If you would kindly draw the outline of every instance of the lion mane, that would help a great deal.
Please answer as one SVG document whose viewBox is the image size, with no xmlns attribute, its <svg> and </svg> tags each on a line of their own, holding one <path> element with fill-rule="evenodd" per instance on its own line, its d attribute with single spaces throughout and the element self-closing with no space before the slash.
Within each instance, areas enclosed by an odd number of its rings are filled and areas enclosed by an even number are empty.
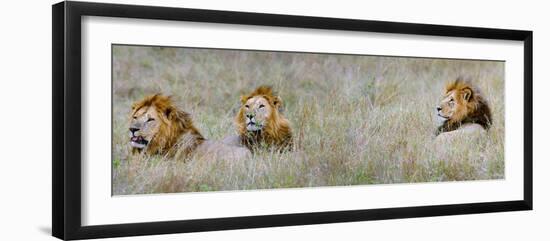
<svg viewBox="0 0 550 241">
<path fill-rule="evenodd" d="M 240 144 L 251 150 L 260 147 L 273 147 L 280 150 L 292 149 L 292 133 L 289 121 L 280 112 L 282 102 L 281 98 L 275 94 L 270 86 L 260 86 L 248 95 L 241 96 L 241 106 L 235 120 L 238 129 L 238 133 L 240 140 Z M 252 132 L 247 130 L 245 120 L 245 103 L 250 99 L 256 97 L 263 97 L 270 106 L 270 114 L 265 126 L 261 130 Z"/>
<path fill-rule="evenodd" d="M 472 85 L 470 81 L 466 80 L 462 77 L 460 77 L 445 86 L 444 96 L 453 97 L 454 107 L 453 114 L 437 128 L 436 135 L 446 132 L 454 131 L 467 124 L 477 124 L 487 130 L 491 127 L 492 121 L 492 115 L 489 106 L 479 90 L 478 90 Z M 444 100 L 441 105 L 448 104 Z"/>
</svg>

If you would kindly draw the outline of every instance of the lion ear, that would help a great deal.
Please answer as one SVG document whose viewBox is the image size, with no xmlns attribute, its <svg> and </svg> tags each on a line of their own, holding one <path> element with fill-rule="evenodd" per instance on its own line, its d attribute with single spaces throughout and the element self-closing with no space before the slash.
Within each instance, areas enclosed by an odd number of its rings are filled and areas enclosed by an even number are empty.
<svg viewBox="0 0 550 241">
<path fill-rule="evenodd" d="M 241 95 L 240 100 L 241 104 L 245 104 L 249 98 L 249 95 Z"/>
<path fill-rule="evenodd" d="M 165 114 L 166 118 L 171 119 L 174 115 L 175 113 L 173 112 L 175 112 L 173 107 L 167 107 L 164 111 L 164 116 Z"/>
<path fill-rule="evenodd" d="M 468 87 L 462 90 L 462 96 L 465 101 L 470 101 L 472 97 L 473 93 L 472 89 Z"/>
<path fill-rule="evenodd" d="M 283 109 L 282 107 L 283 105 L 282 98 L 281 100 L 280 96 L 275 96 L 273 99 L 273 106 L 279 110 L 280 111 L 284 110 Z"/>
</svg>

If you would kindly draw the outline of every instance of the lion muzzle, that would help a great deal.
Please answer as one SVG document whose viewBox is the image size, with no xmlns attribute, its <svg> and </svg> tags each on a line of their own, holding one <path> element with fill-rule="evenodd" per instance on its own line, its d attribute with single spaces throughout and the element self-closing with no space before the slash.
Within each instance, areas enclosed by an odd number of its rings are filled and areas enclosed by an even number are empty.
<svg viewBox="0 0 550 241">
<path fill-rule="evenodd" d="M 135 127 L 131 127 L 129 128 L 130 132 L 130 145 L 135 148 L 142 149 L 146 147 L 148 143 L 148 142 L 144 137 L 140 135 L 136 135 L 136 134 L 140 129 Z"/>
<path fill-rule="evenodd" d="M 257 121 L 255 113 L 248 113 L 244 116 L 246 116 L 246 129 L 249 131 L 258 131 L 262 129 L 263 125 Z"/>
</svg>

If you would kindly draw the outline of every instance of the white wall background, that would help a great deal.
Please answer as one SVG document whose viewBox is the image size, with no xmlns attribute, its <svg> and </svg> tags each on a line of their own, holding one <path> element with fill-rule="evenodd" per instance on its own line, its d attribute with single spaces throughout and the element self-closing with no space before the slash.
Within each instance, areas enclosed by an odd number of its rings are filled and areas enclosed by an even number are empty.
<svg viewBox="0 0 550 241">
<path fill-rule="evenodd" d="M 546 174 L 550 169 L 546 136 L 550 133 L 550 116 L 546 105 L 549 101 L 544 88 L 550 88 L 549 75 L 550 18 L 548 14 L 549 5 L 542 1 L 517 1 L 513 2 L 465 0 L 453 2 L 417 0 L 413 1 L 399 0 L 357 1 L 343 0 L 334 1 L 296 0 L 261 1 L 247 0 L 190 0 L 186 1 L 166 0 L 121 0 L 111 2 L 177 6 L 195 8 L 321 16 L 408 22 L 534 30 L 534 36 L 534 201 L 535 211 L 378 221 L 274 228 L 123 238 L 117 240 L 226 240 L 294 240 L 298 239 L 333 240 L 337 239 L 354 240 L 376 239 L 402 240 L 548 240 L 550 236 L 548 228 L 550 217 L 550 175 Z M 0 240 L 53 240 L 49 233 L 51 229 L 51 6 L 55 1 L 11 1 L 0 8 L 0 98 L 2 105 L 0 119 L 0 161 Z"/>
</svg>

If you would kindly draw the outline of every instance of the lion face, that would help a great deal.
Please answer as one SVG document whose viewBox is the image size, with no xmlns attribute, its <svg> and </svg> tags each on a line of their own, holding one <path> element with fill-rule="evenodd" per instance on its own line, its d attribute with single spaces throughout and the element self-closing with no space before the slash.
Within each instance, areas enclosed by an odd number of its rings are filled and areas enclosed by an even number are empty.
<svg viewBox="0 0 550 241">
<path fill-rule="evenodd" d="M 280 112 L 282 105 L 282 99 L 278 96 L 274 94 L 272 88 L 267 86 L 260 86 L 250 94 L 241 96 L 241 107 L 235 119 L 241 143 L 251 149 L 257 146 L 274 146 L 282 148 L 290 148 L 292 145 L 292 136 L 289 121 Z"/>
<path fill-rule="evenodd" d="M 448 91 L 443 97 L 442 101 L 440 103 L 436 108 L 437 113 L 437 117 L 439 124 L 443 124 L 449 122 L 457 122 L 463 119 L 469 114 L 467 106 L 472 99 L 472 89 L 468 87 L 461 89 Z"/>
<path fill-rule="evenodd" d="M 170 97 L 157 94 L 148 96 L 141 100 L 134 103 L 132 107 L 132 113 L 130 117 L 129 130 L 130 139 L 129 143 L 134 153 L 137 151 L 139 153 L 143 150 L 150 154 L 160 153 L 164 153 L 168 152 L 181 136 L 185 132 L 193 133 L 196 138 L 201 139 L 202 137 L 194 127 L 189 115 L 175 107 L 170 98 Z"/>
<path fill-rule="evenodd" d="M 266 126 L 267 122 L 271 117 L 273 109 L 272 105 L 265 97 L 261 96 L 256 96 L 251 98 L 246 101 L 243 107 L 245 123 L 247 132 L 248 130 L 253 132 L 262 130 Z"/>
<path fill-rule="evenodd" d="M 129 131 L 130 135 L 130 144 L 133 148 L 140 149 L 144 149 L 152 141 L 155 136 L 155 134 L 159 132 L 161 124 L 160 122 L 159 115 L 156 110 L 153 106 L 148 106 L 150 107 L 141 108 L 134 112 L 131 119 Z"/>
</svg>

